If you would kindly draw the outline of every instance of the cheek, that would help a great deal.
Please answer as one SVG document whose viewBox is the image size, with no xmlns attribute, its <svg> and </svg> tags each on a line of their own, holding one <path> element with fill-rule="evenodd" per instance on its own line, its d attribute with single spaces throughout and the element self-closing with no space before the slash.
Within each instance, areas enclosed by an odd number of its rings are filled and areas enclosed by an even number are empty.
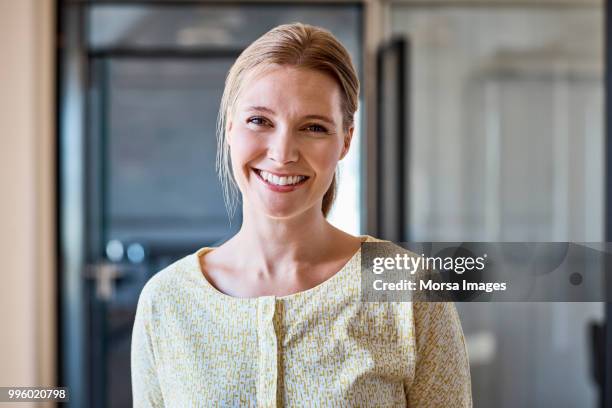
<svg viewBox="0 0 612 408">
<path fill-rule="evenodd" d="M 230 154 L 232 159 L 232 163 L 236 166 L 241 167 L 247 162 L 251 160 L 262 152 L 264 148 L 256 137 L 239 132 L 235 132 L 232 136 L 232 144 L 230 150 Z"/>
<path fill-rule="evenodd" d="M 249 162 L 249 151 L 248 147 L 237 138 L 234 137 L 230 149 L 231 166 L 233 175 L 241 190 L 242 190 L 246 181 L 245 167 L 245 163 Z"/>
<path fill-rule="evenodd" d="M 320 172 L 333 173 L 337 165 L 339 156 L 341 151 L 339 147 L 335 144 L 330 143 L 327 143 L 316 146 L 314 146 L 309 155 L 311 160 L 310 161 L 315 168 Z"/>
</svg>

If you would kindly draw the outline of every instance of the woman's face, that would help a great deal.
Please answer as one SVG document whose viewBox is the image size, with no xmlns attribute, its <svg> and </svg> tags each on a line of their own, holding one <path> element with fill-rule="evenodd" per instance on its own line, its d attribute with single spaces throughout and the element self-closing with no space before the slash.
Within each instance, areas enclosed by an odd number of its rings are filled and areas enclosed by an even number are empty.
<svg viewBox="0 0 612 408">
<path fill-rule="evenodd" d="M 315 208 L 320 212 L 323 197 L 330 185 L 338 161 L 344 157 L 348 151 L 353 129 L 343 133 L 340 87 L 332 77 L 314 70 L 285 66 L 273 65 L 262 73 L 248 79 L 236 103 L 233 115 L 228 121 L 227 141 L 229 145 L 233 172 L 243 196 L 243 202 L 252 209 L 276 218 L 287 218 Z"/>
</svg>

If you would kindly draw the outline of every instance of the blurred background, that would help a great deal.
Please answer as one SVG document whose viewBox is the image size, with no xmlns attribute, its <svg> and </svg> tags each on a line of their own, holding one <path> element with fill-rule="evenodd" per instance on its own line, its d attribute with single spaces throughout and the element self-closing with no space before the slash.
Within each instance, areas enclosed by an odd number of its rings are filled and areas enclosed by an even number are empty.
<svg viewBox="0 0 612 408">
<path fill-rule="evenodd" d="M 0 249 L 4 267 L 0 275 L 0 386 L 68 385 L 73 407 L 131 407 L 129 349 L 136 302 L 145 281 L 168 264 L 202 247 L 219 245 L 240 228 L 240 213 L 229 223 L 215 171 L 215 123 L 226 73 L 242 48 L 277 24 L 299 21 L 328 28 L 347 47 L 359 72 L 363 87 L 350 156 L 341 162 L 339 195 L 329 221 L 352 234 L 368 234 L 395 241 L 609 241 L 612 207 L 606 187 L 608 176 L 606 121 L 606 3 L 602 0 L 368 0 L 358 1 L 0 0 L 0 151 L 2 198 L 0 205 Z M 612 407 L 610 375 L 605 376 L 605 348 L 612 348 L 605 303 L 457 303 L 470 354 L 474 407 Z"/>
</svg>

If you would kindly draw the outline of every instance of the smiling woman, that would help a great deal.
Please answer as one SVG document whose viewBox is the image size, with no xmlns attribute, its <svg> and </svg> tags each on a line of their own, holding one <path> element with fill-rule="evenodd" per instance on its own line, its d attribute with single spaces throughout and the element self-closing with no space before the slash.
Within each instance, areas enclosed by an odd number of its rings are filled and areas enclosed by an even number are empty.
<svg viewBox="0 0 612 408">
<path fill-rule="evenodd" d="M 327 143 L 343 144 L 342 153 L 336 152 L 336 162 L 346 155 L 354 130 L 354 117 L 358 104 L 359 82 L 349 54 L 343 46 L 325 30 L 311 31 L 301 38 L 299 31 L 279 30 L 271 31 L 247 48 L 233 66 L 228 75 L 219 113 L 218 130 L 218 166 L 231 218 L 239 194 L 234 176 L 230 169 L 229 139 L 234 116 L 238 115 L 242 122 L 252 123 L 258 128 L 253 130 L 283 129 L 283 125 L 290 125 L 289 134 L 297 129 L 312 135 L 317 133 L 330 136 L 325 138 Z M 327 217 L 335 198 L 337 178 L 335 172 L 322 201 L 322 212 Z M 296 98 L 290 98 L 287 91 L 294 91 Z M 319 148 L 323 149 L 326 143 L 319 143 Z"/>
<path fill-rule="evenodd" d="M 333 199 L 335 183 L 335 170 L 338 163 L 348 152 L 354 127 L 343 128 L 341 89 L 330 75 L 312 69 L 271 64 L 267 69 L 249 77 L 227 122 L 227 147 L 231 153 L 232 172 L 243 196 L 251 204 L 247 210 L 284 218 L 318 208 L 328 212 Z M 330 188 L 327 204 L 323 209 L 323 197 Z M 292 184 L 296 177 L 300 179 L 300 183 Z M 293 193 L 279 196 L 278 192 Z M 291 185 L 286 177 L 292 177 Z"/>
<path fill-rule="evenodd" d="M 453 303 L 363 303 L 360 288 L 361 243 L 382 241 L 368 235 L 353 236 L 332 226 L 326 218 L 335 198 L 336 167 L 349 151 L 354 128 L 353 119 L 357 106 L 359 83 L 349 54 L 330 32 L 317 27 L 296 23 L 273 28 L 244 50 L 228 73 L 219 115 L 218 134 L 218 169 L 230 213 L 238 195 L 242 197 L 243 221 L 239 232 L 219 247 L 205 247 L 165 268 L 147 282 L 139 299 L 132 340 L 132 383 L 134 406 L 353 406 L 470 407 L 471 403 L 470 377 L 466 348 L 458 316 Z"/>
</svg>

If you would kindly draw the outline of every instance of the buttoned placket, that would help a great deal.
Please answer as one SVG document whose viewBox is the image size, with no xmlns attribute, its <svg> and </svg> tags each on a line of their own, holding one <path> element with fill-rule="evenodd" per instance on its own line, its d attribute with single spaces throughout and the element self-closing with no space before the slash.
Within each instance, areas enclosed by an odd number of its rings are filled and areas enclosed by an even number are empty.
<svg viewBox="0 0 612 408">
<path fill-rule="evenodd" d="M 266 296 L 258 298 L 257 322 L 258 344 L 259 348 L 258 369 L 257 398 L 257 407 L 277 407 L 276 397 L 277 389 L 277 336 L 274 326 L 274 316 L 276 308 L 276 298 L 273 296 Z"/>
</svg>

